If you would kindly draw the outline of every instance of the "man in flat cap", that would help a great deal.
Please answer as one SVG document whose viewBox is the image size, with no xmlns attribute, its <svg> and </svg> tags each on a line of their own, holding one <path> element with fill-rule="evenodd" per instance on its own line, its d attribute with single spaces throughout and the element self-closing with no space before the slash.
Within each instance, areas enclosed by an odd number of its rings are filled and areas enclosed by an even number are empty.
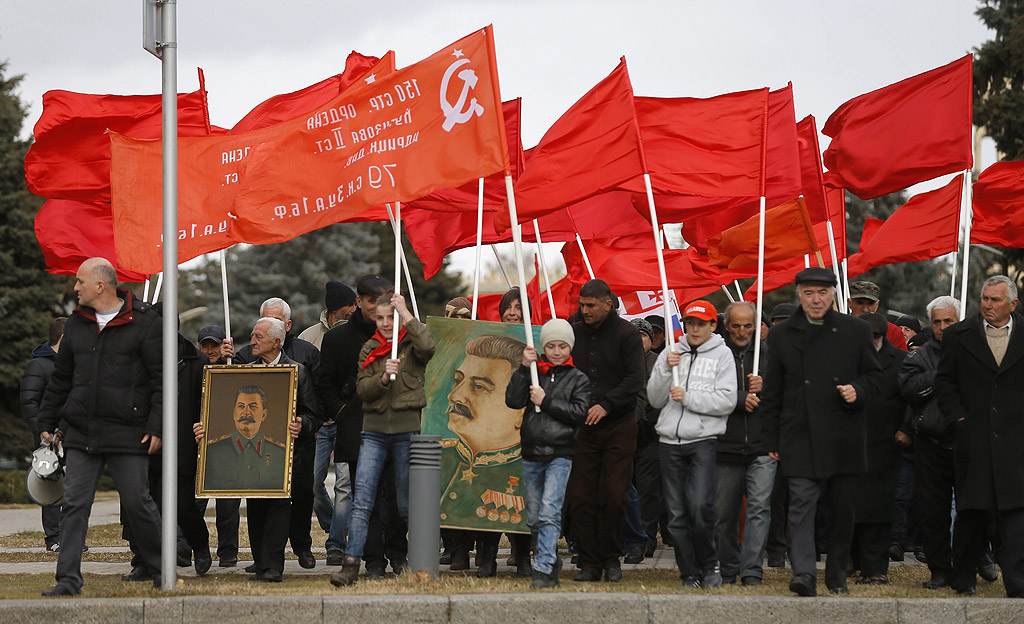
<svg viewBox="0 0 1024 624">
<path fill-rule="evenodd" d="M 877 284 L 867 281 L 858 281 L 849 283 L 850 297 L 848 301 L 849 314 L 859 317 L 867 312 L 878 312 L 880 301 L 880 289 Z M 886 337 L 893 345 L 905 351 L 907 350 L 906 339 L 902 330 L 892 323 L 888 323 Z"/>
<path fill-rule="evenodd" d="M 814 266 L 798 273 L 795 281 L 801 305 L 791 318 L 774 328 L 765 368 L 761 407 L 765 448 L 779 463 L 779 468 L 788 481 L 790 501 L 788 523 L 791 540 L 790 553 L 793 569 L 790 590 L 802 596 L 816 596 L 814 526 L 817 501 L 823 493 L 828 503 L 826 586 L 833 593 L 847 593 L 846 578 L 854 525 L 854 495 L 857 475 L 866 472 L 866 424 L 863 408 L 865 396 L 881 382 L 881 371 L 874 348 L 871 327 L 867 322 L 832 310 L 836 282 L 832 271 Z"/>
</svg>

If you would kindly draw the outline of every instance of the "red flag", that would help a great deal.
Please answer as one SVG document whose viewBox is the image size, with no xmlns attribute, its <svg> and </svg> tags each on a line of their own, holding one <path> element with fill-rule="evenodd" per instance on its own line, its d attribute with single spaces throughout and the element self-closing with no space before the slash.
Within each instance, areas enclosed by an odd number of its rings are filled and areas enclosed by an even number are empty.
<svg viewBox="0 0 1024 624">
<path fill-rule="evenodd" d="M 35 218 L 35 233 L 43 253 L 48 272 L 59 275 L 75 275 L 82 261 L 94 257 L 106 257 L 116 268 L 119 281 L 142 282 L 149 276 L 120 268 L 115 250 L 111 210 L 110 204 L 95 202 L 83 202 L 72 200 L 51 199 L 44 203 Z"/>
<path fill-rule="evenodd" d="M 766 177 L 765 182 L 766 204 L 768 208 L 777 206 L 800 195 L 802 191 L 801 166 L 793 99 L 792 84 L 768 94 L 768 129 L 766 149 Z M 658 215 L 667 222 L 684 221 L 683 238 L 703 252 L 706 248 L 708 239 L 733 226 L 740 224 L 759 212 L 759 197 L 705 200 L 701 210 L 695 212 L 688 203 L 694 201 L 689 198 L 659 197 L 657 201 Z"/>
<path fill-rule="evenodd" d="M 763 150 L 769 91 L 765 89 L 730 93 L 709 98 L 668 98 L 636 97 L 635 102 L 645 158 L 655 193 L 711 197 L 759 197 L 764 157 Z M 635 192 L 646 193 L 642 180 L 633 180 L 626 186 Z"/>
<path fill-rule="evenodd" d="M 231 134 L 237 134 L 266 127 L 296 118 L 325 105 L 339 95 L 377 65 L 381 59 L 353 51 L 348 55 L 343 73 L 333 76 L 295 92 L 273 96 L 255 107 L 227 132 Z M 393 53 L 384 57 L 393 61 Z M 393 64 L 389 71 L 394 71 Z"/>
<path fill-rule="evenodd" d="M 870 218 L 866 218 L 863 226 L 861 238 L 858 248 L 858 252 L 863 252 L 867 247 L 875 235 L 885 222 L 885 220 Z"/>
<path fill-rule="evenodd" d="M 968 54 L 959 60 L 854 98 L 838 108 L 825 123 L 822 132 L 833 139 L 824 155 L 824 162 L 829 171 L 824 178 L 827 184 L 848 189 L 863 199 L 872 199 L 945 174 L 968 169 L 973 166 L 972 139 L 972 55 Z"/>
<path fill-rule="evenodd" d="M 479 297 L 477 311 L 477 319 L 481 320 L 497 322 L 502 322 L 499 313 L 499 305 L 504 293 L 496 294 L 480 294 Z M 467 299 L 472 303 L 473 297 L 468 295 Z"/>
<path fill-rule="evenodd" d="M 814 253 L 819 250 L 813 233 L 812 226 L 803 198 L 796 198 L 765 212 L 765 235 L 764 262 L 768 263 Z M 730 228 L 708 240 L 708 258 L 711 265 L 729 269 L 758 266 L 760 215 L 755 215 L 739 225 Z"/>
<path fill-rule="evenodd" d="M 29 190 L 38 196 L 98 202 L 110 202 L 110 168 L 111 152 L 110 141 L 106 133 L 108 129 L 140 139 L 160 138 L 162 130 L 161 95 L 97 95 L 54 90 L 43 95 L 43 114 L 33 129 L 35 140 L 25 157 L 25 177 Z M 179 136 L 205 136 L 211 133 L 205 91 L 202 86 L 196 92 L 178 95 L 178 120 Z"/>
<path fill-rule="evenodd" d="M 957 250 L 959 222 L 963 184 L 963 173 L 941 188 L 914 196 L 903 206 L 897 209 L 879 228 L 866 244 L 862 242 L 860 252 L 849 257 L 848 272 L 851 277 L 858 276 L 878 266 L 934 258 Z"/>
<path fill-rule="evenodd" d="M 515 198 L 519 222 L 523 223 L 594 195 L 617 188 L 631 178 L 643 175 L 644 168 L 631 86 L 624 57 L 613 72 L 589 91 L 550 127 L 534 150 L 525 170 L 515 186 Z M 500 233 L 509 227 L 510 221 L 506 211 L 500 211 L 495 220 L 495 227 Z"/>
<path fill-rule="evenodd" d="M 809 115 L 797 123 L 797 140 L 800 158 L 802 192 L 812 222 L 823 222 L 831 217 L 830 207 L 827 205 L 826 188 L 823 183 L 823 171 L 815 118 Z"/>
<path fill-rule="evenodd" d="M 1007 161 L 994 163 L 983 171 L 978 180 L 973 186 L 973 217 L 971 235 L 972 243 L 988 244 L 1006 247 L 1024 247 L 1024 161 Z"/>
<path fill-rule="evenodd" d="M 764 293 L 770 292 L 781 287 L 792 284 L 796 274 L 805 268 L 805 258 L 796 258 L 765 265 Z M 827 227 L 825 223 L 814 224 L 814 232 L 820 248 L 824 249 L 828 248 L 828 240 Z M 756 301 L 757 285 L 756 279 L 751 286 L 744 292 L 744 299 L 750 301 Z M 837 248 L 846 250 L 840 239 L 840 233 L 838 228 L 833 228 L 834 242 Z M 831 266 L 831 254 L 823 254 L 823 260 L 826 267 Z M 738 278 L 756 276 L 756 270 L 747 275 L 737 275 Z M 814 266 L 817 266 L 816 258 L 812 257 L 811 262 Z"/>
</svg>

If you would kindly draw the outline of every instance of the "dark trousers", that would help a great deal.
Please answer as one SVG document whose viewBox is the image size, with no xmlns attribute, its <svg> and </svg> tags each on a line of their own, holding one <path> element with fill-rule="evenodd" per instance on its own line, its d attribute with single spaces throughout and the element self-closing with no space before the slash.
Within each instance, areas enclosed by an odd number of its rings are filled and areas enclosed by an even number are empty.
<svg viewBox="0 0 1024 624">
<path fill-rule="evenodd" d="M 50 505 L 42 506 L 41 511 L 41 520 L 45 538 L 45 545 L 48 549 L 55 544 L 60 542 L 59 526 L 61 518 L 61 505 Z"/>
<path fill-rule="evenodd" d="M 596 572 L 606 568 L 620 568 L 623 527 L 625 519 L 625 491 L 630 479 L 638 425 L 631 417 L 625 417 L 601 427 L 585 426 L 580 431 L 576 446 L 569 486 L 572 521 L 579 551 L 579 568 Z"/>
<path fill-rule="evenodd" d="M 852 554 L 857 563 L 856 567 L 860 570 L 861 576 L 867 577 L 887 574 L 889 562 L 888 551 L 893 525 L 889 523 L 856 523 L 854 531 L 854 545 L 856 552 Z"/>
<path fill-rule="evenodd" d="M 625 497 L 625 504 L 626 512 L 624 525 L 623 544 L 626 549 L 634 548 L 645 549 L 647 542 L 647 535 L 643 525 L 639 500 L 638 489 L 631 479 L 627 486 Z"/>
<path fill-rule="evenodd" d="M 641 519 L 648 542 L 657 542 L 659 526 L 663 536 L 667 535 L 667 518 L 662 491 L 660 463 L 658 455 L 658 442 L 653 442 L 636 451 L 634 463 L 634 470 L 636 485 L 638 491 Z"/>
<path fill-rule="evenodd" d="M 123 454 L 90 454 L 69 447 L 65 452 L 66 471 L 64 492 L 65 498 L 60 525 L 61 547 L 56 570 L 56 582 L 79 592 L 82 586 L 81 559 L 91 510 L 96 490 L 104 465 L 108 465 L 120 498 L 123 513 L 128 524 L 135 529 L 141 564 L 150 572 L 159 572 L 161 552 L 160 537 L 160 514 L 149 492 L 148 483 L 149 456 L 145 455 Z"/>
<path fill-rule="evenodd" d="M 272 569 L 283 573 L 284 565 L 284 551 L 288 539 L 291 504 L 290 499 L 265 499 L 247 498 L 247 521 L 249 538 L 257 575 Z"/>
<path fill-rule="evenodd" d="M 924 436 L 919 435 L 914 439 L 915 455 L 915 502 L 918 512 L 920 541 L 925 553 L 928 567 L 933 575 L 941 575 L 951 579 L 953 572 L 951 542 L 951 513 L 955 475 L 953 450 L 942 448 Z"/>
<path fill-rule="evenodd" d="M 218 540 L 217 555 L 218 559 L 237 559 L 239 550 L 239 529 L 240 521 L 239 512 L 241 499 L 235 498 L 219 498 L 215 501 L 217 536 Z M 200 499 L 201 509 L 205 514 L 207 499 Z"/>
<path fill-rule="evenodd" d="M 681 578 L 706 576 L 714 572 L 719 564 L 715 538 L 715 525 L 716 456 L 717 440 L 711 439 L 682 445 L 659 443 L 664 493 L 669 516 L 669 532 L 674 543 L 674 555 Z"/>
<path fill-rule="evenodd" d="M 903 451 L 901 455 L 900 472 L 896 489 L 895 508 L 896 519 L 892 526 L 891 543 L 903 547 L 920 547 L 919 520 L 914 499 L 915 480 L 914 475 L 915 457 L 913 452 Z"/>
<path fill-rule="evenodd" d="M 769 530 L 766 551 L 768 555 L 784 556 L 789 548 L 788 514 L 789 502 L 788 480 L 779 468 L 776 472 L 771 499 L 771 509 Z"/>
<path fill-rule="evenodd" d="M 293 551 L 297 554 L 310 551 L 312 546 L 311 531 L 311 523 L 314 500 L 314 490 L 315 437 L 301 436 L 295 440 L 293 455 L 290 519 L 288 533 Z"/>
<path fill-rule="evenodd" d="M 845 587 L 848 563 L 855 522 L 855 502 L 857 477 L 853 475 L 835 475 L 829 478 L 820 480 L 797 477 L 789 477 L 789 511 L 788 520 L 790 539 L 790 555 L 794 575 L 808 575 L 813 577 L 816 573 L 814 532 L 816 508 L 823 491 L 829 511 L 826 544 L 827 559 L 825 576 L 826 586 L 831 589 Z"/>
</svg>

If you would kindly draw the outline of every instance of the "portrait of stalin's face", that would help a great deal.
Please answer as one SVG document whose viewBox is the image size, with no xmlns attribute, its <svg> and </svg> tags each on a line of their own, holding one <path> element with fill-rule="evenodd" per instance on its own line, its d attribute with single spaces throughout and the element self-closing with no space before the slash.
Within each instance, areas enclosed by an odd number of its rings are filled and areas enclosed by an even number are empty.
<svg viewBox="0 0 1024 624">
<path fill-rule="evenodd" d="M 454 372 L 454 385 L 448 396 L 448 427 L 475 453 L 512 447 L 520 442 L 519 430 L 522 422 L 523 409 L 514 410 L 505 405 L 506 388 L 513 372 L 521 363 L 524 346 L 522 342 L 508 337 L 488 335 L 476 337 L 466 344 L 466 357 Z"/>
<path fill-rule="evenodd" d="M 258 433 L 268 413 L 266 408 L 267 396 L 265 391 L 260 386 L 248 386 L 239 389 L 233 411 L 233 418 L 238 432 L 246 438 L 251 439 Z"/>
</svg>

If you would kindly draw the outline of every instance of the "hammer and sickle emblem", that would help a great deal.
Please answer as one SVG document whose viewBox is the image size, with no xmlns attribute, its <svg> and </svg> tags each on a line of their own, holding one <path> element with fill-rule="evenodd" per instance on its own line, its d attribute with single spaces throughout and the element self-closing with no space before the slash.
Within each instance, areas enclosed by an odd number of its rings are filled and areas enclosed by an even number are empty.
<svg viewBox="0 0 1024 624">
<path fill-rule="evenodd" d="M 440 104 L 445 117 L 443 129 L 448 132 L 457 124 L 464 123 L 470 120 L 474 115 L 481 116 L 484 112 L 484 107 L 477 103 L 476 98 L 470 98 L 466 108 L 469 90 L 476 86 L 478 79 L 474 71 L 468 68 L 458 73 L 458 78 L 463 81 L 463 86 L 457 102 L 453 105 L 448 102 L 447 93 L 449 82 L 456 70 L 461 66 L 471 61 L 464 58 L 456 61 L 447 68 L 443 78 L 440 90 Z"/>
</svg>

